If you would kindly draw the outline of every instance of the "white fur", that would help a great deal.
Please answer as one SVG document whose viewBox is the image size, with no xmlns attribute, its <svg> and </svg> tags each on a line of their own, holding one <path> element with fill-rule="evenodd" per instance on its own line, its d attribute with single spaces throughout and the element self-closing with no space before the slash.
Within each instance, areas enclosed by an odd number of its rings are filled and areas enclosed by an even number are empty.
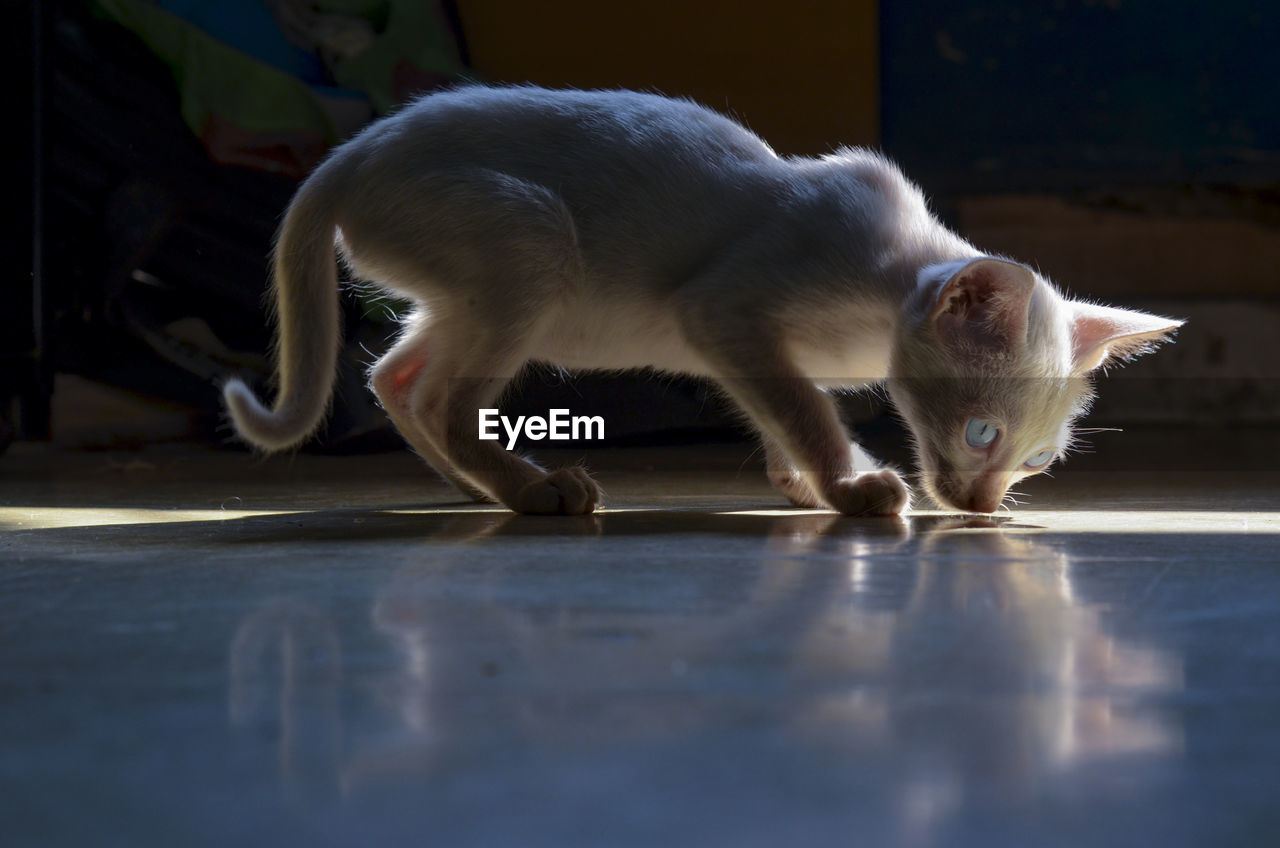
<svg viewBox="0 0 1280 848">
<path fill-rule="evenodd" d="M 859 387 L 886 381 L 917 442 L 927 487 L 944 503 L 964 509 L 994 510 L 1030 445 L 1066 446 L 1070 422 L 1088 400 L 1081 362 L 1096 368 L 1113 348 L 1129 354 L 1165 336 L 1178 322 L 1144 316 L 1108 337 L 1105 312 L 1089 306 L 1088 332 L 1077 332 L 1072 305 L 1025 267 L 987 258 L 931 216 L 922 195 L 891 163 L 869 150 L 845 149 L 820 159 L 782 158 L 740 125 L 692 103 L 638 93 L 473 87 L 423 98 L 339 147 L 300 189 L 284 220 L 276 252 L 279 396 L 269 411 L 237 380 L 224 391 L 237 430 L 248 442 L 272 451 L 306 440 L 320 422 L 331 393 L 339 331 L 332 249 L 335 239 L 356 274 L 417 303 L 398 344 L 373 368 L 371 384 L 402 434 L 430 464 L 465 489 L 525 512 L 580 513 L 596 508 L 600 491 L 581 468 L 546 472 L 475 434 L 476 409 L 489 406 L 528 362 L 538 360 L 574 369 L 651 367 L 713 378 L 759 428 L 766 444 L 770 478 L 796 503 L 855 513 L 898 513 L 908 506 L 908 488 L 849 442 L 832 403 L 818 387 Z M 955 444 L 968 416 L 980 412 L 1016 429 L 985 457 L 966 456 Z M 1034 382 L 1019 393 L 1000 390 L 1004 378 Z"/>
</svg>

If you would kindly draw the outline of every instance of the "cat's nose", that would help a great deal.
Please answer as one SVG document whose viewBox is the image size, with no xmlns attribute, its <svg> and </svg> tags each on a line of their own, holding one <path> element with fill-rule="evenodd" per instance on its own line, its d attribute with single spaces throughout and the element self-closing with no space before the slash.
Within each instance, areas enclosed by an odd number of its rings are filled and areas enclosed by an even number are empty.
<svg viewBox="0 0 1280 848">
<path fill-rule="evenodd" d="M 993 513 L 998 509 L 1002 499 L 999 495 L 994 495 L 988 492 L 973 493 L 969 496 L 966 508 L 968 511 L 980 513 Z"/>
<path fill-rule="evenodd" d="M 1006 486 L 1006 481 L 1001 475 L 993 473 L 986 473 L 979 476 L 970 488 L 965 506 L 969 511 L 981 513 L 994 513 L 999 507 L 1003 499 Z"/>
</svg>

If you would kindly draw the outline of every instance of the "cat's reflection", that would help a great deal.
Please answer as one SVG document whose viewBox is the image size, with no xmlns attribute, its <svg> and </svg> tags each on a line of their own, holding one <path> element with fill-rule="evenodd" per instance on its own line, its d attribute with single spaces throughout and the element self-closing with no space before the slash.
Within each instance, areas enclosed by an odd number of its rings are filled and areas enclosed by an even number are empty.
<svg viewBox="0 0 1280 848">
<path fill-rule="evenodd" d="M 339 702 L 342 679 L 342 654 L 337 628 L 326 614 L 307 602 L 283 597 L 265 604 L 240 621 L 230 648 L 229 714 L 233 725 L 253 728 L 260 738 L 274 739 L 280 773 L 287 787 L 308 794 L 331 794 L 342 765 L 342 731 Z"/>
<path fill-rule="evenodd" d="M 994 781 L 1011 795 L 1034 791 L 1038 777 L 1104 756 L 1178 751 L 1180 729 L 1141 705 L 1144 697 L 1182 687 L 1181 660 L 1169 652 L 1127 643 L 1110 633 L 1100 607 L 1079 596 L 1068 554 L 990 519 L 929 518 L 862 523 L 819 512 L 781 516 L 725 516 L 722 529 L 737 528 L 755 560 L 646 560 L 581 569 L 554 563 L 477 567 L 476 546 L 506 535 L 525 536 L 539 519 L 462 517 L 440 531 L 457 544 L 449 560 L 406 564 L 375 594 L 369 619 L 396 659 L 345 687 L 371 694 L 357 732 L 342 736 L 337 713 L 341 674 L 296 664 L 339 655 L 333 625 L 322 627 L 294 606 L 277 604 L 245 620 L 232 647 L 232 718 L 244 726 L 278 715 L 281 768 L 296 781 L 302 765 L 335 773 L 349 792 L 418 773 L 465 753 L 477 741 L 539 745 L 691 744 L 724 722 L 784 729 L 796 745 L 846 749 L 857 760 L 892 747 L 906 752 L 881 779 L 894 783 L 904 829 L 921 830 L 961 802 L 972 780 Z M 560 543 L 648 532 L 653 517 L 604 514 L 578 523 L 556 523 Z M 314 744 L 331 753 L 303 755 L 287 748 Z M 373 733 L 368 716 L 384 717 Z M 268 709 L 272 684 L 278 704 Z"/>
<path fill-rule="evenodd" d="M 942 520 L 934 530 L 922 533 L 914 564 L 914 584 L 894 612 L 850 617 L 861 641 L 874 644 L 873 656 L 852 651 L 845 635 L 818 629 L 800 654 L 851 681 L 846 689 L 814 698 L 791 721 L 795 738 L 830 747 L 842 744 L 853 754 L 863 755 L 887 742 L 905 755 L 889 758 L 902 842 L 923 841 L 978 793 L 997 793 L 1006 804 L 1033 803 L 1053 779 L 1074 769 L 1131 755 L 1176 755 L 1183 749 L 1182 726 L 1150 705 L 1152 699 L 1184 688 L 1182 658 L 1171 652 L 1128 642 L 1109 633 L 1105 608 L 1080 596 L 1068 554 L 1019 534 Z"/>
</svg>

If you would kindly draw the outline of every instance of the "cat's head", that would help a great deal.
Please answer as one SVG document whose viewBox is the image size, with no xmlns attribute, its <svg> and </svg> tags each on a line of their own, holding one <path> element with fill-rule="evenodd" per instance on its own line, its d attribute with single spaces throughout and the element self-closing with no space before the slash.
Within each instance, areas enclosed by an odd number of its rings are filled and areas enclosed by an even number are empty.
<svg viewBox="0 0 1280 848">
<path fill-rule="evenodd" d="M 974 512 L 993 512 L 1000 506 L 1010 486 L 1025 477 L 1046 470 L 1071 444 L 1072 422 L 1086 410 L 1093 396 L 1090 373 L 1101 367 L 1122 362 L 1166 340 L 1183 322 L 1145 313 L 1068 300 L 1045 280 L 1023 265 L 989 256 L 927 266 L 918 273 L 918 287 L 908 302 L 894 347 L 887 389 L 913 434 L 925 488 L 943 506 Z"/>
</svg>

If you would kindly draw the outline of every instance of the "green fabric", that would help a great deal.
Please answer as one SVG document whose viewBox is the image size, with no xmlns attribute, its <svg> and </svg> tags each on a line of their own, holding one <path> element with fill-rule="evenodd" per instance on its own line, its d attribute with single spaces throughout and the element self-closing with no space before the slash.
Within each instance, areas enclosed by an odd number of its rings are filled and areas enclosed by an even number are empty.
<svg viewBox="0 0 1280 848">
<path fill-rule="evenodd" d="M 180 92 L 182 118 L 197 136 L 201 136 L 212 114 L 220 115 L 244 130 L 267 133 L 314 132 L 330 145 L 338 141 L 338 133 L 308 85 L 291 75 L 263 63 L 203 33 L 199 28 L 143 0 L 93 0 L 93 9 L 133 31 L 171 69 Z"/>
<path fill-rule="evenodd" d="M 373 45 L 361 55 L 340 62 L 333 70 L 335 81 L 340 85 L 365 92 L 371 99 L 375 110 L 380 114 L 386 114 L 396 106 L 392 83 L 397 63 L 406 62 L 421 70 L 445 77 L 457 77 L 462 71 L 451 34 L 442 25 L 437 4 L 417 0 L 326 0 L 318 6 L 323 10 L 363 17 L 375 21 L 379 19 L 378 6 L 386 9 L 386 23 Z"/>
<path fill-rule="evenodd" d="M 216 160 L 302 175 L 326 148 L 339 141 L 342 131 L 318 94 L 304 81 L 210 36 L 194 24 L 144 0 L 90 0 L 93 10 L 134 32 L 170 68 L 179 90 L 182 118 Z M 357 56 L 334 61 L 330 71 L 337 86 L 364 93 L 376 114 L 390 113 L 409 85 L 459 77 L 462 72 L 451 33 L 444 24 L 437 3 L 426 0 L 319 0 L 314 8 L 320 12 L 359 18 L 369 22 L 375 34 L 371 45 Z M 253 150 L 258 133 L 263 155 L 239 155 L 239 151 Z M 230 139 L 220 130 L 235 128 Z M 290 149 L 293 155 L 271 152 Z"/>
</svg>

